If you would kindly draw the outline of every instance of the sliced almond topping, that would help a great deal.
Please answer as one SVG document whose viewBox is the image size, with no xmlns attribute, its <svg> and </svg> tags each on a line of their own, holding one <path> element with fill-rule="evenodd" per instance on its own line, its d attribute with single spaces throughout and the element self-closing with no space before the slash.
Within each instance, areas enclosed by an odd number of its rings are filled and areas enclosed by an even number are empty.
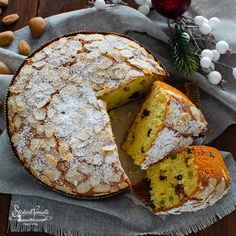
<svg viewBox="0 0 236 236">
<path fill-rule="evenodd" d="M 44 175 L 42 175 L 41 177 L 40 175 L 40 180 L 47 185 L 50 186 L 52 185 L 50 180 Z"/>
<path fill-rule="evenodd" d="M 48 161 L 52 166 L 56 166 L 57 164 L 57 158 L 49 154 L 46 154 L 46 157 Z"/>
<path fill-rule="evenodd" d="M 133 55 L 132 51 L 128 50 L 121 50 L 120 52 L 121 56 L 125 57 L 126 58 L 131 58 Z"/>
<path fill-rule="evenodd" d="M 56 146 L 56 142 L 54 137 L 50 137 L 52 138 L 46 138 L 45 141 L 46 145 L 49 145 L 51 147 L 55 147 Z"/>
<path fill-rule="evenodd" d="M 60 177 L 60 172 L 59 172 L 55 170 L 46 170 L 48 171 L 44 171 L 44 175 L 51 181 L 55 181 L 59 179 Z"/>
<path fill-rule="evenodd" d="M 59 145 L 59 146 L 58 150 L 60 154 L 64 154 L 68 152 L 69 151 L 69 147 L 68 143 L 64 142 L 60 142 Z"/>
<path fill-rule="evenodd" d="M 38 139 L 32 139 L 31 142 L 30 146 L 30 150 L 34 151 L 40 148 L 40 140 Z"/>
<path fill-rule="evenodd" d="M 20 128 L 21 124 L 22 124 L 22 120 L 19 115 L 16 115 L 16 117 L 15 115 L 13 119 L 14 123 L 14 124 L 16 128 Z"/>
<path fill-rule="evenodd" d="M 46 116 L 46 110 L 43 108 L 39 108 L 41 109 L 34 109 L 33 112 L 34 116 L 36 120 L 44 120 Z"/>
<path fill-rule="evenodd" d="M 100 193 L 105 192 L 109 192 L 110 190 L 110 186 L 104 184 L 100 184 L 100 185 L 95 186 L 93 190 L 94 190 L 94 192 Z"/>
<path fill-rule="evenodd" d="M 94 59 L 98 58 L 101 54 L 102 53 L 97 50 L 95 50 L 87 54 L 87 59 Z"/>
<path fill-rule="evenodd" d="M 83 182 L 85 183 L 81 183 L 76 187 L 78 188 L 76 188 L 79 193 L 83 194 L 88 192 L 91 188 L 92 187 L 88 184 L 90 183 Z"/>
<path fill-rule="evenodd" d="M 54 118 L 53 117 L 56 113 L 55 109 L 51 108 L 48 108 L 47 113 L 48 118 L 50 119 Z"/>
<path fill-rule="evenodd" d="M 55 131 L 55 126 L 52 124 L 45 124 L 44 127 L 46 137 L 50 138 L 51 137 L 52 137 Z"/>
<path fill-rule="evenodd" d="M 128 187 L 129 185 L 125 182 L 119 184 L 118 185 L 120 189 L 124 189 Z"/>
<path fill-rule="evenodd" d="M 69 153 L 65 156 L 64 160 L 66 160 L 68 162 L 74 161 L 72 160 L 74 159 L 72 154 L 70 153 Z"/>
<path fill-rule="evenodd" d="M 19 133 L 15 133 L 11 138 L 11 141 L 15 144 L 19 142 L 21 138 L 20 134 Z"/>
</svg>

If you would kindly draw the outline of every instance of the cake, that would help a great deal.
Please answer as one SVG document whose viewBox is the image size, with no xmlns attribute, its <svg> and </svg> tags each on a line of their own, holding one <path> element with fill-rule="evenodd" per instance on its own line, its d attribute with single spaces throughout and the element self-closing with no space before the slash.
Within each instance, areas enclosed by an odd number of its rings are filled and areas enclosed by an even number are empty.
<svg viewBox="0 0 236 236">
<path fill-rule="evenodd" d="M 130 188 L 130 182 L 120 163 L 116 146 L 112 132 L 108 110 L 138 98 L 149 91 L 154 81 L 164 79 L 167 75 L 165 70 L 149 51 L 130 38 L 114 33 L 87 33 L 83 32 L 59 38 L 45 45 L 28 57 L 16 74 L 9 88 L 7 102 L 7 114 L 8 130 L 14 152 L 29 172 L 40 181 L 53 189 L 69 195 L 83 197 L 106 196 Z"/>
<path fill-rule="evenodd" d="M 230 185 L 230 175 L 225 165 L 220 152 L 215 148 L 204 146 L 190 146 L 181 149 L 171 154 L 155 164 L 150 166 L 147 170 L 147 178 L 149 179 L 151 188 L 150 193 L 154 211 L 157 214 L 179 214 L 183 212 L 197 211 L 213 204 L 224 196 L 228 192 Z"/>
<path fill-rule="evenodd" d="M 205 133 L 207 129 L 207 123 L 202 113 L 185 95 L 175 88 L 160 81 L 155 81 L 152 89 L 142 106 L 128 132 L 125 140 L 121 148 L 134 159 L 134 163 L 141 166 L 142 169 L 147 169 L 149 165 L 154 163 L 162 159 L 171 152 L 180 148 L 190 145 L 195 137 Z"/>
</svg>

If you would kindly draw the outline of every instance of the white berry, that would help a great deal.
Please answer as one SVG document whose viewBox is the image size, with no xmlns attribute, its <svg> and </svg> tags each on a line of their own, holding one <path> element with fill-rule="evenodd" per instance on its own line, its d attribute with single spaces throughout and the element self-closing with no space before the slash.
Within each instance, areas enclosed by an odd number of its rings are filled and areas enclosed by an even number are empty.
<svg viewBox="0 0 236 236">
<path fill-rule="evenodd" d="M 142 5 L 138 7 L 138 11 L 145 15 L 148 15 L 150 11 L 150 9 L 148 5 L 144 4 L 145 5 Z"/>
<path fill-rule="evenodd" d="M 213 54 L 213 61 L 216 62 L 220 59 L 220 53 L 216 50 L 212 50 Z"/>
<path fill-rule="evenodd" d="M 146 0 L 145 4 L 149 6 L 150 9 L 152 6 L 152 0 Z"/>
<path fill-rule="evenodd" d="M 211 33 L 212 31 L 212 30 L 211 26 L 207 23 L 202 23 L 204 24 L 200 25 L 199 29 L 202 34 L 207 35 Z"/>
<path fill-rule="evenodd" d="M 94 7 L 98 10 L 104 10 L 106 8 L 106 4 L 104 0 L 96 0 L 94 4 Z"/>
<path fill-rule="evenodd" d="M 205 49 L 201 52 L 201 56 L 202 58 L 207 57 L 212 61 L 214 56 L 214 54 L 211 50 L 207 49 Z"/>
<path fill-rule="evenodd" d="M 221 21 L 220 22 L 219 18 L 215 17 L 213 17 L 209 19 L 209 23 L 213 30 L 214 29 L 215 29 L 220 25 Z"/>
<path fill-rule="evenodd" d="M 219 41 L 216 45 L 216 49 L 220 54 L 224 54 L 228 51 L 226 50 L 229 50 L 229 44 L 225 41 Z"/>
<path fill-rule="evenodd" d="M 220 83 L 220 82 L 222 78 L 221 74 L 217 71 L 212 71 L 208 76 L 209 81 L 210 83 L 215 85 Z"/>
<path fill-rule="evenodd" d="M 183 37 L 185 37 L 189 43 L 190 39 L 190 35 L 188 33 L 184 32 L 183 34 L 182 32 Z"/>
<path fill-rule="evenodd" d="M 205 17 L 201 16 L 196 16 L 194 19 L 194 23 L 199 26 L 200 26 L 204 23 L 208 23 L 208 21 Z"/>
<path fill-rule="evenodd" d="M 211 66 L 211 62 L 210 58 L 206 57 L 204 57 L 200 60 L 200 64 L 202 68 L 209 68 Z"/>
<path fill-rule="evenodd" d="M 234 68 L 233 71 L 233 75 L 236 80 L 236 68 Z"/>
<path fill-rule="evenodd" d="M 146 1 L 147 0 L 135 0 L 135 3 L 138 5 L 144 5 Z"/>
</svg>

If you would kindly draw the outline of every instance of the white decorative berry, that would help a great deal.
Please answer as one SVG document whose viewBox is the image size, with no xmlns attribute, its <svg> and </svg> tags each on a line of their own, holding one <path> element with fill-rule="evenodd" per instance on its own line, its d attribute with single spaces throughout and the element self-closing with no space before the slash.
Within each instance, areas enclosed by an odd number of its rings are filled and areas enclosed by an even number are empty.
<svg viewBox="0 0 236 236">
<path fill-rule="evenodd" d="M 206 57 L 204 57 L 200 60 L 200 64 L 202 68 L 209 68 L 211 66 L 211 62 L 210 58 Z"/>
<path fill-rule="evenodd" d="M 106 4 L 104 0 L 96 0 L 94 3 L 94 7 L 98 10 L 104 10 L 106 8 Z"/>
<path fill-rule="evenodd" d="M 205 17 L 201 16 L 196 16 L 194 19 L 194 23 L 199 26 L 200 26 L 204 23 L 208 23 L 208 21 Z"/>
<path fill-rule="evenodd" d="M 202 34 L 207 35 L 211 33 L 212 31 L 212 30 L 211 26 L 207 23 L 202 23 L 204 24 L 200 25 L 199 29 Z"/>
<path fill-rule="evenodd" d="M 150 9 L 148 5 L 144 4 L 145 5 L 142 5 L 138 7 L 138 11 L 145 15 L 148 15 L 150 11 Z"/>
<path fill-rule="evenodd" d="M 224 54 L 228 51 L 226 50 L 229 50 L 229 44 L 225 41 L 219 41 L 216 45 L 216 49 L 220 54 Z"/>
<path fill-rule="evenodd" d="M 212 71 L 208 76 L 209 82 L 216 85 L 217 84 L 219 84 L 222 78 L 221 74 L 217 71 Z"/>
<path fill-rule="evenodd" d="M 144 5 L 146 1 L 147 0 L 135 0 L 135 3 L 138 5 Z"/>
<path fill-rule="evenodd" d="M 220 53 L 216 50 L 212 50 L 213 54 L 213 61 L 216 62 L 220 59 Z"/>
<path fill-rule="evenodd" d="M 220 22 L 219 18 L 215 17 L 213 17 L 209 19 L 209 24 L 212 28 L 214 30 L 215 29 L 220 25 L 221 21 Z"/>
<path fill-rule="evenodd" d="M 205 49 L 201 52 L 201 56 L 202 58 L 207 57 L 212 61 L 214 56 L 214 54 L 211 50 L 207 49 Z"/>
<path fill-rule="evenodd" d="M 146 0 L 145 4 L 149 6 L 150 9 L 152 6 L 152 0 Z"/>
<path fill-rule="evenodd" d="M 190 35 L 187 33 L 185 32 L 181 34 L 188 40 L 189 42 L 190 40 Z"/>
<path fill-rule="evenodd" d="M 236 80 L 236 68 L 234 68 L 233 71 L 233 76 Z"/>
</svg>

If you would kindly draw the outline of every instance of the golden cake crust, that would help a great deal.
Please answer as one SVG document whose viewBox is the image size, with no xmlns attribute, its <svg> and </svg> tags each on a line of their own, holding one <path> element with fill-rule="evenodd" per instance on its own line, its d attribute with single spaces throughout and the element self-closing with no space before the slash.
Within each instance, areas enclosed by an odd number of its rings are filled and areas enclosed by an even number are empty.
<svg viewBox="0 0 236 236">
<path fill-rule="evenodd" d="M 180 149 L 170 154 L 170 156 L 175 154 L 187 151 L 191 153 L 197 171 L 198 179 L 198 186 L 195 190 L 190 196 L 183 198 L 180 203 L 164 211 L 158 209 L 154 209 L 155 214 L 179 214 L 183 212 L 187 212 L 199 210 L 207 207 L 213 204 L 224 196 L 228 192 L 231 183 L 230 178 L 230 174 L 224 162 L 220 151 L 215 148 L 207 146 L 189 146 Z M 168 156 L 159 162 L 164 162 L 169 156 Z"/>
<path fill-rule="evenodd" d="M 74 196 L 107 196 L 121 191 L 130 187 L 130 182 L 122 168 L 118 158 L 117 149 L 111 129 L 110 122 L 106 109 L 106 104 L 97 98 L 122 86 L 138 77 L 147 75 L 167 77 L 167 73 L 152 54 L 133 40 L 120 34 L 110 33 L 101 33 L 84 32 L 73 34 L 54 40 L 40 48 L 25 61 L 14 77 L 8 93 L 7 106 L 7 115 L 8 129 L 14 151 L 29 172 L 43 183 L 55 190 Z"/>
</svg>

